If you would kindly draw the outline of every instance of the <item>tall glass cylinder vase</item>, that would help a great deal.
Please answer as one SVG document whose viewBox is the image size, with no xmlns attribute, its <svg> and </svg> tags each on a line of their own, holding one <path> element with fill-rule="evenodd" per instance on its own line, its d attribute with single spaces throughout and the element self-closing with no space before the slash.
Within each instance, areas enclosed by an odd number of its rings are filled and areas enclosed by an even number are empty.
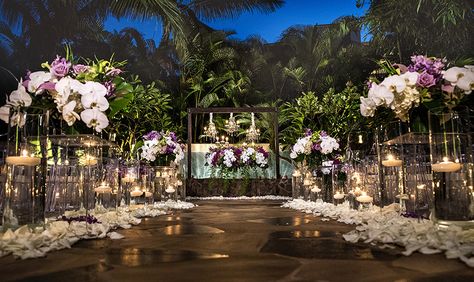
<svg viewBox="0 0 474 282">
<path fill-rule="evenodd" d="M 324 165 L 320 167 L 319 168 L 319 173 L 318 173 L 321 178 L 321 196 L 323 201 L 325 202 L 332 203 L 334 198 L 334 194 L 332 182 L 332 161 L 330 164 Z"/>
<path fill-rule="evenodd" d="M 5 163 L 6 169 L 5 194 L 3 200 L 3 228 L 15 228 L 22 225 L 29 224 L 42 224 L 44 220 L 45 188 L 46 176 L 46 150 L 41 137 L 46 130 L 48 114 L 28 114 L 16 109 L 11 109 L 8 127 L 8 139 Z"/>
<path fill-rule="evenodd" d="M 302 164 L 294 163 L 294 170 L 292 174 L 292 198 L 295 199 L 302 199 L 304 196 L 304 188 L 303 186 L 304 176 L 307 169 L 306 164 Z"/>
<path fill-rule="evenodd" d="M 343 164 L 334 164 L 332 168 L 332 180 L 333 202 L 335 204 L 340 204 L 344 202 L 349 191 L 349 178 L 348 180 L 349 165 Z"/>
<path fill-rule="evenodd" d="M 440 228 L 445 228 L 453 224 L 468 228 L 474 228 L 473 158 L 472 145 L 472 136 L 469 111 L 465 110 L 460 111 L 442 112 L 429 112 L 429 137 L 431 156 L 431 165 L 433 180 L 434 194 L 434 206 L 432 217 Z"/>
</svg>

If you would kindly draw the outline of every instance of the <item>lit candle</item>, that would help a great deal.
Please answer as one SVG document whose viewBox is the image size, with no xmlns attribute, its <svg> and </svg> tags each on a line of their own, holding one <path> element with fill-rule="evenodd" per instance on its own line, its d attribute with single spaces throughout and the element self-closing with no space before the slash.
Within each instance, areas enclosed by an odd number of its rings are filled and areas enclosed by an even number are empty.
<svg viewBox="0 0 474 282">
<path fill-rule="evenodd" d="M 306 178 L 305 180 L 304 178 L 303 185 L 306 186 L 310 186 L 312 184 L 311 180 Z"/>
<path fill-rule="evenodd" d="M 397 167 L 402 166 L 402 160 L 398 159 L 396 159 L 393 155 L 389 154 L 387 157 L 387 160 L 383 160 L 382 163 L 383 166 L 390 167 Z"/>
<path fill-rule="evenodd" d="M 112 192 L 112 188 L 108 186 L 105 182 L 102 182 L 100 186 L 97 187 L 93 190 L 97 193 L 110 193 Z"/>
<path fill-rule="evenodd" d="M 358 135 L 358 143 L 361 144 L 363 143 L 363 140 L 362 135 Z"/>
<path fill-rule="evenodd" d="M 168 186 L 165 191 L 165 192 L 170 194 L 175 192 L 176 191 L 172 186 Z"/>
<path fill-rule="evenodd" d="M 136 179 L 135 175 L 131 174 L 126 173 L 128 174 L 124 175 L 126 176 L 122 178 L 122 181 L 125 183 L 131 183 L 135 181 Z"/>
<path fill-rule="evenodd" d="M 321 189 L 317 186 L 313 187 L 311 190 L 311 192 L 316 193 L 322 192 L 321 191 Z"/>
<path fill-rule="evenodd" d="M 339 192 L 338 190 L 334 195 L 333 194 L 334 199 L 339 200 L 344 198 L 345 196 L 344 194 Z"/>
<path fill-rule="evenodd" d="M 446 157 L 444 157 L 442 162 L 439 162 L 435 164 L 432 164 L 432 170 L 436 172 L 455 172 L 460 170 L 461 168 L 461 164 L 457 162 L 448 161 L 450 160 Z"/>
<path fill-rule="evenodd" d="M 367 195 L 366 192 L 362 192 L 361 196 L 357 197 L 356 200 L 361 203 L 371 203 L 373 200 L 373 198 Z"/>
<path fill-rule="evenodd" d="M 362 191 L 361 191 L 360 187 L 356 187 L 353 191 L 353 193 L 356 197 L 361 195 Z"/>
<path fill-rule="evenodd" d="M 93 156 L 87 154 L 85 155 L 84 155 L 81 161 L 82 164 L 86 166 L 92 166 L 97 164 L 98 163 L 97 159 Z"/>
<path fill-rule="evenodd" d="M 145 191 L 145 197 L 148 198 L 152 197 L 153 195 L 154 194 L 148 191 Z"/>
<path fill-rule="evenodd" d="M 10 156 L 6 157 L 6 163 L 9 164 L 14 165 L 31 166 L 35 166 L 40 164 L 41 160 L 41 158 L 36 157 L 32 156 L 28 156 L 28 152 L 27 150 L 23 150 L 21 156 Z"/>
<path fill-rule="evenodd" d="M 138 186 L 136 187 L 135 187 L 133 191 L 130 192 L 130 196 L 134 197 L 138 197 L 142 195 L 143 194 L 143 190 L 142 192 Z"/>
<path fill-rule="evenodd" d="M 183 184 L 181 180 L 178 180 L 177 182 L 177 186 L 181 186 Z"/>
</svg>

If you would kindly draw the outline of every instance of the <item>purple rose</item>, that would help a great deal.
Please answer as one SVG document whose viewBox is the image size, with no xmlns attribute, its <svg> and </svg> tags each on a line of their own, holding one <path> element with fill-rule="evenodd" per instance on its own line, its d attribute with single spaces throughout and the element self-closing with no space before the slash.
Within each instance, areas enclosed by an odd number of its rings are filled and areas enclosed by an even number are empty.
<svg viewBox="0 0 474 282">
<path fill-rule="evenodd" d="M 418 78 L 417 84 L 422 87 L 427 87 L 427 88 L 435 85 L 436 84 L 436 80 L 434 76 L 426 72 L 424 72 L 420 74 Z"/>
<path fill-rule="evenodd" d="M 113 77 L 118 75 L 122 73 L 123 71 L 117 68 L 113 68 L 109 69 L 106 73 L 107 76 L 111 76 Z"/>
<path fill-rule="evenodd" d="M 77 64 L 73 66 L 73 70 L 75 74 L 79 74 L 88 72 L 90 69 L 90 67 L 85 65 L 79 64 Z"/>
<path fill-rule="evenodd" d="M 64 58 L 57 56 L 57 58 L 52 62 L 50 70 L 51 74 L 57 77 L 63 77 L 67 75 L 71 66 L 71 63 L 69 62 Z"/>
</svg>

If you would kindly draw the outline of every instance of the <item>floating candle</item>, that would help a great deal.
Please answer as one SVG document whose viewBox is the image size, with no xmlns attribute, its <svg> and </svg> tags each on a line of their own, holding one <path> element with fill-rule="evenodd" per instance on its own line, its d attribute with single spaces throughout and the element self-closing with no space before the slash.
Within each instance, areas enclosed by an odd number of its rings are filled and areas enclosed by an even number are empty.
<svg viewBox="0 0 474 282">
<path fill-rule="evenodd" d="M 461 164 L 457 162 L 448 161 L 450 160 L 446 157 L 444 157 L 442 162 L 439 162 L 435 164 L 432 164 L 432 171 L 437 172 L 455 172 L 460 170 L 461 168 Z"/>
<path fill-rule="evenodd" d="M 366 192 L 362 192 L 361 196 L 357 197 L 356 200 L 361 203 L 371 203 L 373 200 L 373 198 L 367 195 Z"/>
<path fill-rule="evenodd" d="M 143 193 L 144 192 L 138 189 L 140 188 L 135 188 L 134 190 L 130 192 L 130 196 L 134 197 L 138 197 L 142 195 Z"/>
<path fill-rule="evenodd" d="M 112 192 L 112 188 L 107 185 L 101 185 L 97 187 L 93 190 L 97 193 L 100 193 L 107 194 Z"/>
<path fill-rule="evenodd" d="M 154 194 L 148 191 L 145 191 L 145 197 L 148 198 L 152 197 L 153 195 Z"/>
<path fill-rule="evenodd" d="M 383 166 L 390 167 L 397 167 L 402 166 L 402 160 L 398 159 L 395 159 L 393 155 L 388 155 L 387 158 L 387 160 L 383 160 L 382 163 Z"/>
<path fill-rule="evenodd" d="M 313 193 L 317 193 L 321 192 L 321 189 L 318 187 L 316 186 L 312 188 L 311 191 Z"/>
<path fill-rule="evenodd" d="M 125 183 L 131 183 L 135 181 L 136 179 L 137 178 L 133 175 L 132 175 L 126 174 L 128 175 L 124 175 L 126 176 L 122 178 L 122 181 Z"/>
<path fill-rule="evenodd" d="M 166 188 L 165 192 L 170 194 L 175 192 L 176 191 L 172 186 L 168 186 L 168 188 Z"/>
<path fill-rule="evenodd" d="M 339 200 L 344 198 L 345 196 L 344 194 L 339 192 L 338 190 L 334 195 L 333 194 L 334 199 Z"/>
<path fill-rule="evenodd" d="M 22 150 L 22 155 L 20 156 L 7 156 L 6 159 L 6 163 L 9 164 L 14 165 L 31 166 L 35 166 L 40 164 L 41 160 L 41 158 L 36 157 L 32 156 L 28 156 L 28 151 L 26 150 Z"/>
</svg>

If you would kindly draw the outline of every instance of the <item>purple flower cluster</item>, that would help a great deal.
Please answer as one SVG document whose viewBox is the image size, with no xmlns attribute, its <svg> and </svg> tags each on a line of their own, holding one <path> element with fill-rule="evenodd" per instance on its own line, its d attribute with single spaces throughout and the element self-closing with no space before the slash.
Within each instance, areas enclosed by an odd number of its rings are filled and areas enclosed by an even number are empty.
<svg viewBox="0 0 474 282">
<path fill-rule="evenodd" d="M 422 87 L 430 87 L 436 85 L 442 78 L 442 71 L 445 66 L 445 60 L 437 58 L 431 58 L 421 55 L 415 55 L 411 57 L 412 64 L 408 65 L 408 71 L 413 72 L 417 72 L 420 74 L 418 78 L 417 84 Z"/>
<path fill-rule="evenodd" d="M 66 76 L 68 74 L 72 64 L 66 60 L 66 59 L 59 56 L 57 56 L 55 60 L 51 63 L 51 67 L 50 70 L 51 74 L 59 78 Z"/>
<path fill-rule="evenodd" d="M 59 220 L 66 221 L 69 223 L 76 221 L 74 222 L 85 222 L 88 224 L 101 223 L 92 215 L 81 216 L 71 217 L 67 217 L 63 215 Z"/>
<path fill-rule="evenodd" d="M 159 132 L 152 130 L 154 131 L 151 131 L 143 136 L 143 139 L 146 140 L 156 140 L 161 139 L 161 135 L 162 136 Z"/>
</svg>

